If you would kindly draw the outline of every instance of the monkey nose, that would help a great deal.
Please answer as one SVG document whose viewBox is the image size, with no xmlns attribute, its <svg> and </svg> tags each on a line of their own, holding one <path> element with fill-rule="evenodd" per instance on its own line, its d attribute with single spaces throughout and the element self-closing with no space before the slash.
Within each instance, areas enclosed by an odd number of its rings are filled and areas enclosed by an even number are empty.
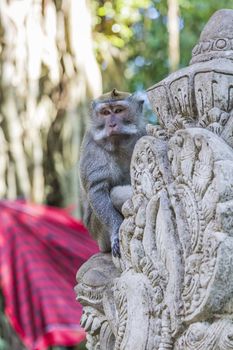
<svg viewBox="0 0 233 350">
<path fill-rule="evenodd" d="M 118 125 L 115 123 L 111 123 L 110 122 L 109 127 L 114 128 Z"/>
</svg>

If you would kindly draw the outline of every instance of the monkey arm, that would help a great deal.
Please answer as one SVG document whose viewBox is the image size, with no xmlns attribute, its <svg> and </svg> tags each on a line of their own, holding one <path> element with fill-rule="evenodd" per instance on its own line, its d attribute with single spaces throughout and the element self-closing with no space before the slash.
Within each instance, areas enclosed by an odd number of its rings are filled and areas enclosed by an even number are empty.
<svg viewBox="0 0 233 350">
<path fill-rule="evenodd" d="M 91 206 L 97 218 L 105 225 L 107 229 L 110 233 L 114 234 L 114 232 L 118 231 L 119 227 L 122 222 L 123 218 L 122 216 L 114 206 L 110 196 L 110 189 L 106 186 L 106 182 L 102 182 L 93 184 L 89 189 L 88 194 L 88 199 Z"/>
<path fill-rule="evenodd" d="M 115 208 L 120 212 L 121 212 L 122 207 L 125 202 L 132 197 L 133 193 L 132 186 L 130 185 L 125 185 L 121 186 L 116 186 L 112 188 L 110 194 L 111 200 Z"/>
<path fill-rule="evenodd" d="M 112 187 L 112 173 L 110 168 L 111 160 L 107 154 L 91 140 L 89 140 L 88 134 L 84 141 L 83 152 L 80 161 L 80 178 L 83 189 L 84 187 L 88 202 L 97 218 L 106 228 L 111 236 L 111 232 L 118 231 L 120 225 L 123 219 L 122 215 L 115 208 L 110 197 L 110 191 Z M 95 154 L 95 158 L 93 160 L 93 154 Z"/>
<path fill-rule="evenodd" d="M 82 152 L 80 159 L 80 174 L 81 186 L 83 190 L 84 196 L 87 203 L 86 207 L 89 208 L 90 218 L 90 226 L 88 226 L 94 238 L 98 241 L 100 248 L 104 251 L 110 251 L 110 242 L 111 244 L 112 252 L 114 256 L 120 256 L 119 240 L 118 235 L 119 228 L 123 220 L 123 217 L 117 209 L 115 208 L 110 196 L 110 190 L 118 180 L 118 167 L 114 160 L 106 151 L 95 143 L 91 138 L 88 133 L 83 141 Z"/>
<path fill-rule="evenodd" d="M 108 240 L 111 245 L 112 254 L 116 257 L 116 256 L 120 257 L 119 234 L 119 228 L 123 220 L 122 215 L 114 207 L 110 197 L 110 193 L 108 187 L 106 186 L 106 182 L 100 182 L 89 188 L 88 197 L 89 202 L 97 219 L 106 227 L 106 233 L 102 232 L 97 232 L 98 236 L 97 240 L 98 240 L 100 246 L 108 246 Z"/>
</svg>

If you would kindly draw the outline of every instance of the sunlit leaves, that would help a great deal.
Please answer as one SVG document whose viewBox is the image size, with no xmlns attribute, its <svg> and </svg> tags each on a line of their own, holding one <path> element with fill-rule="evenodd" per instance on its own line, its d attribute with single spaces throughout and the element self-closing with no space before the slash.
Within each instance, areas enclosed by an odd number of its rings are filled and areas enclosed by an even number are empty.
<svg viewBox="0 0 233 350">
<path fill-rule="evenodd" d="M 96 46 L 97 56 L 102 69 L 104 80 L 105 90 L 112 88 L 113 85 L 119 84 L 118 88 L 126 87 L 131 90 L 135 90 L 142 86 L 146 88 L 165 77 L 169 73 L 168 56 L 167 7 L 167 0 L 116 0 L 110 1 L 100 0 L 91 1 L 93 13 L 93 33 Z M 197 0 L 179 0 L 180 14 L 180 26 L 181 58 L 180 67 L 186 66 L 191 58 L 191 51 L 197 40 L 204 25 L 213 12 L 221 8 L 225 8 L 229 7 L 229 0 L 213 0 L 209 1 Z M 107 41 L 105 46 L 103 41 Z"/>
</svg>

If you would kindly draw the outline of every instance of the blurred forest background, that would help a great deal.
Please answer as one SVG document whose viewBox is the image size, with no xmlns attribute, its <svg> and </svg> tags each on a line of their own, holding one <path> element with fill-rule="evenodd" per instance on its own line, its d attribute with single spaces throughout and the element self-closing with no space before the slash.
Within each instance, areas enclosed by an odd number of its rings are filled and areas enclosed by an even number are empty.
<svg viewBox="0 0 233 350">
<path fill-rule="evenodd" d="M 162 79 L 172 71 L 187 65 L 191 56 L 191 51 L 197 41 L 202 28 L 214 11 L 229 7 L 229 0 L 111 0 L 0 0 L 0 170 L 0 198 L 25 198 L 35 202 L 71 208 L 76 216 L 80 216 L 77 160 L 81 141 L 88 119 L 88 107 L 90 100 L 113 88 L 131 91 L 144 90 Z"/>
</svg>

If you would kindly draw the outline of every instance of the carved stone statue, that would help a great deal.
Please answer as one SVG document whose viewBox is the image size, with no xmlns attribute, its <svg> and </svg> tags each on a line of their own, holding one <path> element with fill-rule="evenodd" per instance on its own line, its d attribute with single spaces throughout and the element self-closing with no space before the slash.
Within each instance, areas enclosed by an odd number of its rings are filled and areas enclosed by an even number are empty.
<svg viewBox="0 0 233 350">
<path fill-rule="evenodd" d="M 213 15 L 201 34 L 199 43 L 194 48 L 190 66 L 173 73 L 161 82 L 148 89 L 148 96 L 152 106 L 159 119 L 159 126 L 147 125 L 147 135 L 139 140 L 135 147 L 131 164 L 131 179 L 133 190 L 133 197 L 124 204 L 122 211 L 125 218 L 120 228 L 120 239 L 121 259 L 112 260 L 111 255 L 104 254 L 96 255 L 85 264 L 78 273 L 77 299 L 83 304 L 84 308 L 82 323 L 88 333 L 87 349 L 92 350 L 228 350 L 233 349 L 233 10 L 220 10 Z"/>
</svg>

